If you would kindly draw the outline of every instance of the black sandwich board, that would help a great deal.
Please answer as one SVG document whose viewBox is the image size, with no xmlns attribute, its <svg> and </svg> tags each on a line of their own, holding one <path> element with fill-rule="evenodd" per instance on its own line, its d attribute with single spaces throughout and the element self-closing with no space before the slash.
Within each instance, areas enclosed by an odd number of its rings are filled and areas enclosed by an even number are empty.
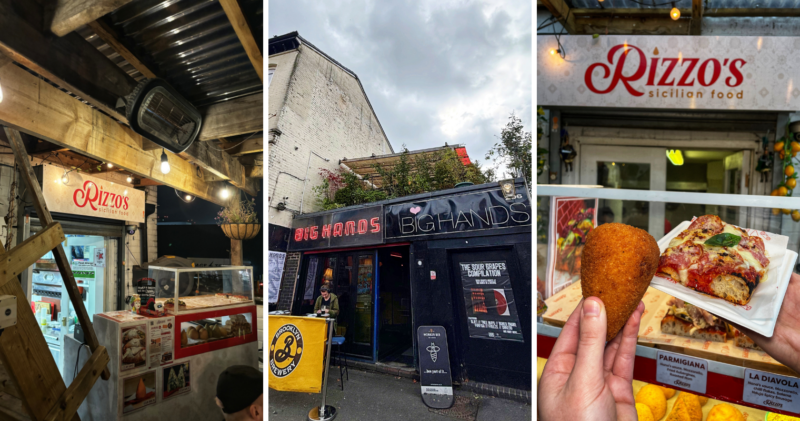
<svg viewBox="0 0 800 421">
<path fill-rule="evenodd" d="M 446 409 L 451 407 L 454 402 L 449 356 L 446 332 L 443 326 L 419 326 L 417 333 L 417 341 L 419 352 L 420 377 L 422 400 L 428 407 L 436 409 Z"/>
</svg>

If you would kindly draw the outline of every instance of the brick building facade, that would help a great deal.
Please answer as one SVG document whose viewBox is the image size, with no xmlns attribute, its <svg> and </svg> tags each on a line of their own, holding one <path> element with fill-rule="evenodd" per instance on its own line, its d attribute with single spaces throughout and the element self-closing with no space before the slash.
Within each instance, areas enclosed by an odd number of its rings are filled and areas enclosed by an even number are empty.
<svg viewBox="0 0 800 421">
<path fill-rule="evenodd" d="M 321 184 L 320 169 L 337 170 L 342 159 L 394 153 L 357 75 L 301 37 L 296 31 L 269 39 L 269 85 L 268 140 L 269 144 L 268 215 L 269 247 L 271 251 L 286 251 L 285 244 L 294 215 L 320 211 L 313 188 Z M 290 256 L 286 260 L 278 308 L 288 308 L 291 302 L 299 256 Z"/>
</svg>

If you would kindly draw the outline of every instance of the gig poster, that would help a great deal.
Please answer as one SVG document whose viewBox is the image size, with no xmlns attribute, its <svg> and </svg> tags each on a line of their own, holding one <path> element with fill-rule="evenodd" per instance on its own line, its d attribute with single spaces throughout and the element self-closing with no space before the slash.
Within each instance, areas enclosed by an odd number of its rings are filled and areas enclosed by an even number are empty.
<svg viewBox="0 0 800 421">
<path fill-rule="evenodd" d="M 475 338 L 515 341 L 524 342 L 523 337 L 508 271 L 505 261 L 482 261 L 478 262 L 464 262 L 460 263 L 462 285 L 468 321 L 469 336 Z"/>
</svg>

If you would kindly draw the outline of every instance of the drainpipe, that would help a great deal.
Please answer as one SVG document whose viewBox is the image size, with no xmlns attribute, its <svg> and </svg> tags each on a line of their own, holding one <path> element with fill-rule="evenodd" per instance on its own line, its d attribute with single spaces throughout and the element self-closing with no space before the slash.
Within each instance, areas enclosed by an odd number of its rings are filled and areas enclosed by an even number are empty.
<svg viewBox="0 0 800 421">
<path fill-rule="evenodd" d="M 312 154 L 317 156 L 327 162 L 330 162 L 330 159 L 322 157 L 322 156 L 313 151 L 310 151 L 308 161 L 306 172 L 304 179 L 302 196 L 301 197 L 300 210 L 300 214 L 304 213 L 303 212 L 304 194 L 305 194 L 308 172 L 308 171 L 310 167 L 310 161 L 312 157 Z"/>
</svg>

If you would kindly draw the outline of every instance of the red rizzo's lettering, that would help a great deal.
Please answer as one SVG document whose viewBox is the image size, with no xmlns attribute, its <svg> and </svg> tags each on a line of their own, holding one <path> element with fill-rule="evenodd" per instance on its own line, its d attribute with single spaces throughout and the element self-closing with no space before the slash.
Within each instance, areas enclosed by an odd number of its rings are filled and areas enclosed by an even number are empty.
<svg viewBox="0 0 800 421">
<path fill-rule="evenodd" d="M 640 80 L 647 74 L 645 86 L 672 87 L 694 87 L 698 85 L 708 87 L 718 82 L 723 75 L 726 86 L 732 88 L 740 86 L 744 79 L 741 70 L 747 63 L 743 58 L 727 59 L 707 58 L 708 59 L 681 57 L 647 57 L 641 49 L 633 45 L 621 44 L 611 48 L 606 56 L 608 64 L 600 62 L 590 64 L 586 70 L 584 78 L 587 89 L 596 94 L 609 94 L 621 83 L 629 94 L 636 97 L 642 96 L 646 93 L 633 87 L 632 83 Z M 702 98 L 702 92 L 686 94 L 680 89 L 665 90 L 649 91 L 649 97 L 668 97 Z M 742 98 L 741 93 L 725 95 L 721 92 L 716 95 L 712 93 L 710 98 Z M 638 67 L 630 64 L 626 67 L 631 52 L 636 53 L 631 56 L 638 58 Z M 598 81 L 610 79 L 607 86 L 603 90 L 597 86 Z M 595 69 L 602 70 L 595 76 Z"/>
<path fill-rule="evenodd" d="M 100 207 L 105 207 L 113 209 L 127 210 L 129 205 L 127 196 L 122 196 L 115 193 L 104 191 L 102 187 L 98 188 L 97 184 L 87 179 L 80 188 L 76 188 L 73 193 L 73 202 L 77 207 L 82 208 L 88 206 L 94 211 L 98 211 Z"/>
</svg>

